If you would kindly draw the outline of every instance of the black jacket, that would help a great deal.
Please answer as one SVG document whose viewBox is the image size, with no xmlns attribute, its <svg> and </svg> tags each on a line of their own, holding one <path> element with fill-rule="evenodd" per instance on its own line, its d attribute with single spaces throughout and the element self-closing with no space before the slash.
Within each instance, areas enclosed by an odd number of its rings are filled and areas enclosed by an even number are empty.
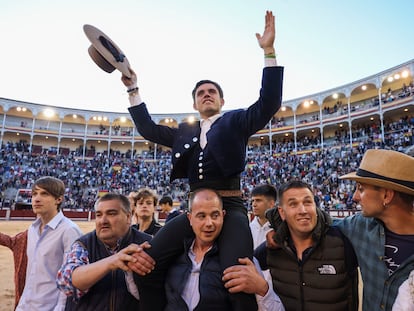
<svg viewBox="0 0 414 311">
<path fill-rule="evenodd" d="M 208 146 L 208 154 L 204 154 L 203 158 L 209 158 L 215 161 L 220 177 L 232 177 L 241 173 L 245 167 L 246 147 L 249 137 L 266 126 L 269 121 L 281 106 L 282 98 L 283 67 L 268 67 L 263 69 L 262 85 L 259 99 L 252 105 L 246 109 L 240 109 L 227 112 L 214 122 L 207 134 Z M 189 123 L 182 123 L 176 128 L 155 124 L 147 110 L 145 104 L 129 107 L 129 111 L 140 134 L 148 140 L 172 148 L 172 165 L 171 180 L 178 178 L 189 178 L 190 185 L 198 180 L 192 180 L 191 175 L 198 176 L 198 163 L 192 163 L 188 161 L 199 145 L 200 127 L 199 122 Z M 204 179 L 209 178 L 204 175 Z"/>
<path fill-rule="evenodd" d="M 225 311 L 232 310 L 230 302 L 230 296 L 222 281 L 222 275 L 223 271 L 220 265 L 218 254 L 218 248 L 216 243 L 211 250 L 206 253 L 200 268 L 199 277 L 199 284 L 200 300 L 194 311 Z M 188 251 L 193 241 L 188 239 L 185 243 L 185 251 L 170 268 L 168 272 L 165 285 L 167 298 L 167 306 L 165 311 L 187 311 L 188 307 L 181 296 L 185 287 L 187 281 L 192 269 L 192 263 L 188 255 Z"/>
</svg>

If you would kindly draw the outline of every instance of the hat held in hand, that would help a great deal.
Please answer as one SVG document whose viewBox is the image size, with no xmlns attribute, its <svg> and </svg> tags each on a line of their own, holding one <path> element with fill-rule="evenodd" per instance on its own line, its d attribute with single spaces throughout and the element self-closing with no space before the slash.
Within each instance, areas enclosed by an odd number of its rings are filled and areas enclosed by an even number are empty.
<svg viewBox="0 0 414 311">
<path fill-rule="evenodd" d="M 103 70 L 111 74 L 117 68 L 124 76 L 130 77 L 131 75 L 129 70 L 130 66 L 129 62 L 125 55 L 117 45 L 106 35 L 101 31 L 95 27 L 91 25 L 86 24 L 83 28 L 86 35 L 90 41 L 91 45 L 88 49 L 89 54 L 95 63 Z"/>
<path fill-rule="evenodd" d="M 359 167 L 357 171 L 341 176 L 340 179 L 349 179 L 358 182 L 372 185 L 414 195 L 414 158 L 400 152 L 389 150 L 380 150 L 370 149 L 365 152 Z"/>
</svg>

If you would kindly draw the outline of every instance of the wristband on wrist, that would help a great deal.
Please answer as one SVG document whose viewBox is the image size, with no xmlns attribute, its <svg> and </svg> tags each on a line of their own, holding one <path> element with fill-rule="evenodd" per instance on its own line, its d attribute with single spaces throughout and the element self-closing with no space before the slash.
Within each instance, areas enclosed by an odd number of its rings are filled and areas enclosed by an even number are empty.
<svg viewBox="0 0 414 311">
<path fill-rule="evenodd" d="M 275 59 L 276 57 L 276 53 L 268 53 L 270 54 L 265 54 L 264 57 L 267 58 L 271 58 Z"/>
<path fill-rule="evenodd" d="M 129 94 L 138 92 L 139 88 L 137 87 L 129 89 L 127 91 L 128 95 Z"/>
</svg>

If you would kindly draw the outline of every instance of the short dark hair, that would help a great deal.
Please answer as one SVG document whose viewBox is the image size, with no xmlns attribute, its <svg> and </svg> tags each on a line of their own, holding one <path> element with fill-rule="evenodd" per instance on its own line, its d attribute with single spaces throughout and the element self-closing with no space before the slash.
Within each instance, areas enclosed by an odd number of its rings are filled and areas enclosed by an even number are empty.
<svg viewBox="0 0 414 311">
<path fill-rule="evenodd" d="M 262 184 L 264 185 L 259 185 L 254 188 L 251 193 L 251 196 L 264 196 L 268 198 L 273 199 L 275 202 L 277 199 L 277 191 L 275 187 L 269 184 Z"/>
<path fill-rule="evenodd" d="M 156 193 L 152 189 L 148 188 L 144 187 L 146 188 L 139 189 L 134 197 L 134 202 L 135 206 L 136 204 L 139 200 L 144 199 L 150 197 L 152 197 L 154 205 L 155 206 L 156 206 L 158 201 L 158 197 Z"/>
<path fill-rule="evenodd" d="M 37 188 L 41 188 L 45 190 L 49 193 L 56 199 L 57 199 L 64 196 L 65 192 L 65 186 L 62 180 L 59 179 L 54 177 L 49 176 L 45 176 L 40 178 L 35 181 L 32 187 L 32 191 L 34 191 L 36 187 Z M 57 207 L 59 211 L 61 206 L 62 202 L 60 202 Z"/>
<path fill-rule="evenodd" d="M 163 204 L 167 204 L 171 206 L 173 206 L 173 201 L 171 197 L 169 196 L 163 196 L 159 201 L 159 205 Z"/>
<path fill-rule="evenodd" d="M 220 85 L 216 82 L 209 80 L 201 80 L 197 82 L 193 90 L 192 91 L 192 97 L 194 102 L 195 100 L 195 95 L 197 90 L 201 85 L 206 84 L 213 84 L 218 90 L 220 97 L 220 98 L 224 98 L 223 91 Z"/>
<path fill-rule="evenodd" d="M 283 195 L 287 190 L 292 189 L 297 189 L 306 188 L 310 190 L 313 195 L 313 190 L 309 184 L 304 182 L 300 180 L 292 180 L 288 182 L 279 187 L 278 195 L 279 201 L 280 204 L 283 196 Z"/>
<path fill-rule="evenodd" d="M 100 202 L 115 200 L 119 201 L 121 204 L 121 206 L 125 213 L 127 214 L 131 213 L 131 209 L 129 200 L 127 196 L 121 194 L 115 193 L 106 193 L 106 194 L 99 198 L 95 203 L 95 210 L 97 206 Z"/>
</svg>

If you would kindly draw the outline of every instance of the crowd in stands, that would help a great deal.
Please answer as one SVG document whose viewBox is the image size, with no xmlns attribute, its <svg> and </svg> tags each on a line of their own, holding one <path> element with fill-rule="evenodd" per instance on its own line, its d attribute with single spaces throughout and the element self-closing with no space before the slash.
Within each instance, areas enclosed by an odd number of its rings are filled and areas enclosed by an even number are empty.
<svg viewBox="0 0 414 311">
<path fill-rule="evenodd" d="M 408 85 L 404 84 L 401 89 L 395 90 L 389 89 L 381 94 L 381 100 L 383 104 L 387 104 L 396 100 L 402 99 L 414 96 L 414 83 L 411 81 Z M 333 115 L 338 116 L 348 114 L 348 105 L 341 100 L 339 100 L 332 106 L 325 106 L 320 110 L 324 119 Z M 351 104 L 350 108 L 351 112 L 353 112 L 378 106 L 379 104 L 379 99 L 377 95 L 375 97 L 355 103 Z M 271 128 L 280 128 L 288 125 L 289 124 L 293 125 L 293 116 L 289 118 L 279 117 L 274 116 L 270 123 Z M 310 122 L 319 121 L 320 117 L 319 111 L 317 111 L 305 116 L 298 119 L 298 123 L 302 124 Z M 266 127 L 269 128 L 269 125 Z"/>
<path fill-rule="evenodd" d="M 56 177 L 64 181 L 68 189 L 65 200 L 65 208 L 88 210 L 92 208 L 99 190 L 109 190 L 119 192 L 124 194 L 142 187 L 148 187 L 156 190 L 158 194 L 171 193 L 178 200 L 182 199 L 179 195 L 187 190 L 184 182 L 169 183 L 169 173 L 171 165 L 170 154 L 166 152 L 162 153 L 155 162 L 149 153 L 137 156 L 133 161 L 116 151 L 109 155 L 98 153 L 93 158 L 82 160 L 79 154 L 73 153 L 68 156 L 40 154 L 34 155 L 29 151 L 26 142 L 7 143 L 2 146 L 0 154 L 0 173 L 3 179 L 1 186 L 2 197 L 3 201 L 7 198 L 7 193 L 10 193 L 10 189 L 29 188 L 39 176 L 47 175 Z"/>
<path fill-rule="evenodd" d="M 413 132 L 414 126 L 414 117 L 406 115 L 395 121 L 389 121 L 384 123 L 384 138 L 385 146 L 398 146 L 398 150 L 401 151 L 406 147 L 414 144 Z M 381 138 L 382 136 L 380 124 L 374 122 L 355 126 L 352 129 L 352 138 L 353 142 L 367 142 L 375 144 L 376 147 L 381 147 Z M 296 145 L 297 151 L 321 148 L 321 144 L 320 135 L 305 135 L 298 138 Z M 343 128 L 340 130 L 335 131 L 333 137 L 324 137 L 324 146 L 336 146 L 349 144 L 350 139 L 349 134 L 349 129 Z M 272 151 L 276 153 L 289 153 L 293 152 L 295 148 L 295 144 L 293 139 L 284 137 L 281 141 L 277 141 L 272 142 Z M 263 143 L 260 147 L 261 150 L 270 150 L 269 144 Z M 251 152 L 257 149 L 257 145 L 252 145 L 250 148 Z"/>
<path fill-rule="evenodd" d="M 130 155 L 122 154 L 118 151 L 111 151 L 109 155 L 105 153 L 97 153 L 94 157 L 82 160 L 81 153 L 73 152 L 67 156 L 42 154 L 32 155 L 26 142 L 22 141 L 18 143 L 7 142 L 2 145 L 0 152 L 1 199 L 2 206 L 12 205 L 17 189 L 30 187 L 39 176 L 47 175 L 57 177 L 65 182 L 67 189 L 64 208 L 91 211 L 99 191 L 109 190 L 127 194 L 131 191 L 144 187 L 152 188 L 160 195 L 170 194 L 177 203 L 186 199 L 189 190 L 186 180 L 177 180 L 171 183 L 169 177 L 171 165 L 171 155 L 169 151 L 157 151 L 155 160 L 153 151 L 142 152 L 131 160 Z M 348 130 L 338 131 L 333 139 L 335 143 L 330 148 L 320 148 L 320 138 L 304 136 L 297 143 L 297 149 L 303 152 L 294 153 L 294 141 L 274 142 L 271 155 L 269 145 L 253 145 L 249 147 L 245 171 L 241 177 L 242 187 L 245 198 L 249 197 L 251 191 L 257 184 L 270 183 L 276 186 L 290 180 L 299 178 L 313 185 L 322 208 L 355 208 L 352 200 L 353 186 L 348 181 L 339 181 L 338 176 L 353 170 L 358 166 L 361 156 L 369 148 L 386 148 L 402 151 L 414 144 L 414 117 L 406 116 L 394 122 L 389 122 L 384 125 L 385 137 L 382 143 L 380 127 L 375 124 L 353 129 L 353 140 L 359 143 L 349 148 L 349 134 Z"/>
</svg>

